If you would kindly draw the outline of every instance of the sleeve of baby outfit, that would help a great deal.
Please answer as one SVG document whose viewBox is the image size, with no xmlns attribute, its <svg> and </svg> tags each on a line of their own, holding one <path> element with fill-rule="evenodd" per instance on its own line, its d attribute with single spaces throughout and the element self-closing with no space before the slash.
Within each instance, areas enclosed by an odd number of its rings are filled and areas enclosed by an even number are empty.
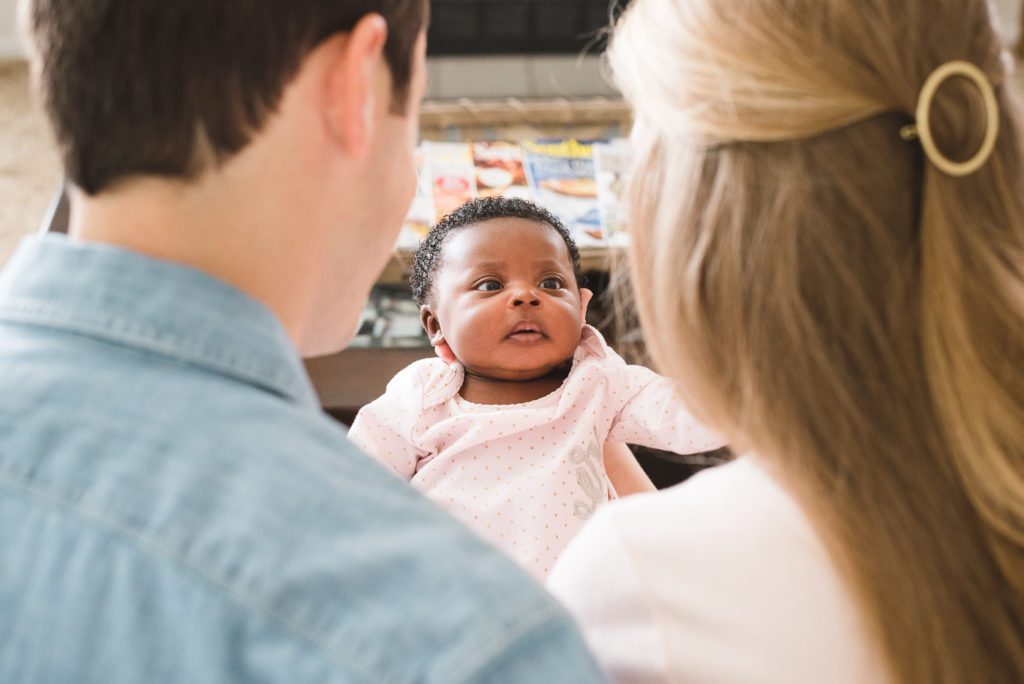
<svg viewBox="0 0 1024 684">
<path fill-rule="evenodd" d="M 561 555 L 547 581 L 547 587 L 563 604 L 578 622 L 588 645 L 596 655 L 612 681 L 645 683 L 668 682 L 668 661 L 664 646 L 665 640 L 638 570 L 637 561 L 628 547 L 608 507 L 597 512 Z"/>
<path fill-rule="evenodd" d="M 717 449 L 725 446 L 725 441 L 716 433 L 703 425 L 687 410 L 675 391 L 672 381 L 642 366 L 629 365 L 620 368 L 616 383 L 627 398 L 613 421 L 607 441 L 635 444 L 682 454 L 698 453 Z"/>
<path fill-rule="evenodd" d="M 348 433 L 348 439 L 365 452 L 385 464 L 405 481 L 411 480 L 416 471 L 417 461 L 426 454 L 414 444 L 411 437 L 412 427 L 421 410 L 423 393 L 422 385 L 414 364 L 400 372 L 389 383 L 384 395 L 363 407 L 358 413 Z"/>
</svg>

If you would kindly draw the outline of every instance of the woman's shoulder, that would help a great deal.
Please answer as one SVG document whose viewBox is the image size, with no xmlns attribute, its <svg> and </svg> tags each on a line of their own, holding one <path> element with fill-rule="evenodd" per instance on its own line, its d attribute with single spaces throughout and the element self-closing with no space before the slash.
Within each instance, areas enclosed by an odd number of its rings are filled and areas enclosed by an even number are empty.
<svg viewBox="0 0 1024 684">
<path fill-rule="evenodd" d="M 632 497 L 621 502 L 614 513 L 622 523 L 633 529 L 633 523 L 644 523 L 667 516 L 685 515 L 686 525 L 677 527 L 643 524 L 653 537 L 670 534 L 682 541 L 702 541 L 714 539 L 724 546 L 743 546 L 748 537 L 763 539 L 765 535 L 790 541 L 817 545 L 817 537 L 805 513 L 789 493 L 755 457 L 742 457 L 724 465 L 702 471 L 682 484 L 648 496 Z"/>
<path fill-rule="evenodd" d="M 627 631 L 656 629 L 665 650 L 651 662 L 663 661 L 674 678 L 686 681 L 885 681 L 852 595 L 841 578 L 808 516 L 788 491 L 753 458 L 743 458 L 698 474 L 682 485 L 657 493 L 630 497 L 605 507 L 569 548 L 552 578 L 553 588 L 575 610 L 589 637 L 598 642 L 609 634 L 604 616 L 615 615 L 626 604 L 644 605 L 643 616 L 631 609 L 635 618 Z M 575 577 L 607 565 L 621 570 L 600 577 L 607 605 L 594 608 L 590 599 L 573 599 Z"/>
<path fill-rule="evenodd" d="M 806 515 L 785 489 L 769 475 L 765 468 L 752 458 L 744 457 L 721 466 L 702 471 L 683 484 L 654 493 L 627 497 L 603 508 L 584 533 L 596 538 L 600 536 L 594 529 L 605 527 L 621 535 L 623 544 L 641 565 L 651 559 L 676 558 L 682 562 L 676 571 L 688 575 L 716 569 L 727 571 L 746 572 L 745 568 L 732 568 L 732 560 L 755 556 L 761 548 L 794 548 L 816 555 L 824 550 Z"/>
</svg>

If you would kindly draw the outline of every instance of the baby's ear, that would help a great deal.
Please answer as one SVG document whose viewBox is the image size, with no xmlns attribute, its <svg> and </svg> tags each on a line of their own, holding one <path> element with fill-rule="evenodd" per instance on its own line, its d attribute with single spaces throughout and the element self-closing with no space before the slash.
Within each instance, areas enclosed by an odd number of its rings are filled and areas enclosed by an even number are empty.
<svg viewBox="0 0 1024 684">
<path fill-rule="evenodd" d="M 441 330 L 439 321 L 429 304 L 425 304 L 420 307 L 420 321 L 432 345 L 436 345 L 444 341 L 443 334 Z"/>
<path fill-rule="evenodd" d="M 441 330 L 439 321 L 433 311 L 430 305 L 422 305 L 420 309 L 420 317 L 421 323 L 428 336 L 429 340 L 435 351 L 436 355 L 446 362 L 451 363 L 456 360 Z"/>
<path fill-rule="evenodd" d="M 579 288 L 581 300 L 581 317 L 584 325 L 586 325 L 586 314 L 588 310 L 588 307 L 593 297 L 593 292 L 587 288 Z"/>
</svg>

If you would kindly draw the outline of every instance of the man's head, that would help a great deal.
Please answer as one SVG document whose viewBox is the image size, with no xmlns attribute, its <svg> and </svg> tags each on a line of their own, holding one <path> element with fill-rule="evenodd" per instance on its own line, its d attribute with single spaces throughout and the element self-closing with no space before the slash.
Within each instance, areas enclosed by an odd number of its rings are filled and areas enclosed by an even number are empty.
<svg viewBox="0 0 1024 684">
<path fill-rule="evenodd" d="M 137 175 L 157 175 L 188 179 L 236 154 L 259 132 L 308 53 L 327 37 L 351 30 L 364 15 L 378 12 L 387 23 L 388 31 L 384 53 L 393 78 L 393 109 L 406 111 L 416 41 L 426 22 L 426 0 L 177 0 L 168 3 L 162 0 L 22 0 L 22 16 L 31 45 L 37 87 L 54 129 L 69 179 L 88 194 L 96 194 L 121 178 Z"/>
<path fill-rule="evenodd" d="M 571 358 L 579 342 L 591 293 L 581 287 L 580 254 L 568 231 L 557 218 L 544 209 L 524 200 L 495 197 L 468 202 L 437 224 L 417 252 L 411 276 L 414 296 L 421 305 L 421 319 L 433 345 L 450 352 L 469 372 L 504 380 L 528 380 L 545 375 Z"/>
<path fill-rule="evenodd" d="M 75 239 L 106 242 L 203 270 L 260 299 L 276 314 L 304 355 L 334 352 L 349 340 L 370 288 L 386 262 L 415 189 L 414 149 L 417 137 L 419 104 L 426 87 L 425 44 L 427 0 L 21 0 L 21 18 L 32 44 L 34 81 L 53 126 L 71 185 L 70 233 Z"/>
</svg>

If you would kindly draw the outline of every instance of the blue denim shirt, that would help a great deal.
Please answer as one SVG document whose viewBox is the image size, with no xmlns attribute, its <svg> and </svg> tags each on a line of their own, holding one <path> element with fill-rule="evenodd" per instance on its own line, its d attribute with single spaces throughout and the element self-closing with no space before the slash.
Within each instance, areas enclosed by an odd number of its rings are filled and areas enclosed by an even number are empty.
<svg viewBox="0 0 1024 684">
<path fill-rule="evenodd" d="M 78 243 L 54 235 L 26 239 L 0 279 L 0 683 L 403 682 L 592 682 L 602 677 L 573 625 L 553 600 L 518 569 L 347 442 L 343 430 L 322 414 L 298 356 L 278 321 L 256 300 L 197 271 L 108 246 Z"/>
</svg>

